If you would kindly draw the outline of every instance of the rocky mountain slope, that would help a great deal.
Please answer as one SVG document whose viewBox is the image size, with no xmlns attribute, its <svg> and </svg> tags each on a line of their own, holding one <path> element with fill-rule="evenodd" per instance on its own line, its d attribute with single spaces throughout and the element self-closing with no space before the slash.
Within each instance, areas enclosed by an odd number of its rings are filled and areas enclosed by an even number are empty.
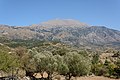
<svg viewBox="0 0 120 80">
<path fill-rule="evenodd" d="M 60 41 L 64 43 L 69 44 L 80 47 L 92 48 L 97 47 L 108 47 L 110 46 L 115 47 L 119 49 L 120 47 L 120 31 L 115 30 L 107 28 L 103 26 L 90 26 L 84 23 L 79 22 L 79 21 L 68 19 L 64 20 L 51 20 L 47 22 L 44 22 L 40 24 L 37 24 L 23 27 L 11 26 L 4 25 L 0 25 L 0 37 L 6 37 L 10 39 L 25 39 L 23 40 L 29 39 L 33 39 L 46 40 L 51 41 L 55 40 L 56 41 Z"/>
</svg>

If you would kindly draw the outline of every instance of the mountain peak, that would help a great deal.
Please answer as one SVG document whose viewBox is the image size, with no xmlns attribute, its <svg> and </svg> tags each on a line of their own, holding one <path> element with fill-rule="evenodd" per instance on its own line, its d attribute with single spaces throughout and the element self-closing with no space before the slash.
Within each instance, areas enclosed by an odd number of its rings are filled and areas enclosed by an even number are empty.
<svg viewBox="0 0 120 80">
<path fill-rule="evenodd" d="M 90 26 L 86 24 L 78 21 L 79 20 L 67 19 L 53 19 L 55 20 L 50 20 L 46 22 L 42 22 L 41 24 L 47 26 L 47 25 L 50 26 L 76 26 L 85 27 Z"/>
</svg>

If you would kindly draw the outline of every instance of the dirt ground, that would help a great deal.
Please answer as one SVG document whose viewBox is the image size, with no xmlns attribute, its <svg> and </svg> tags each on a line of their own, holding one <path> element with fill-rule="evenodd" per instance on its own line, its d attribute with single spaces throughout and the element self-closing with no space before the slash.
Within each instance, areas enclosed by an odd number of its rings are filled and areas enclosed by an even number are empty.
<svg viewBox="0 0 120 80">
<path fill-rule="evenodd" d="M 112 79 L 105 77 L 99 76 L 96 76 L 92 77 L 77 77 L 72 80 L 120 80 L 120 79 Z"/>
</svg>

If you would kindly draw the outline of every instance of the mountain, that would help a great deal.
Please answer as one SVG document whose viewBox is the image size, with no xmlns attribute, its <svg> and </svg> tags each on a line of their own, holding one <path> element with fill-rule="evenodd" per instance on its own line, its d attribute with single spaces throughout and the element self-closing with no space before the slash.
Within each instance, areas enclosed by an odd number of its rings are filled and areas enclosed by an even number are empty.
<svg viewBox="0 0 120 80">
<path fill-rule="evenodd" d="M 89 26 L 87 24 L 80 22 L 76 20 L 69 19 L 65 19 L 61 20 L 57 19 L 56 20 L 52 20 L 45 22 L 41 23 L 42 25 L 49 26 L 55 26 L 53 27 L 58 26 L 71 27 L 76 27 L 77 26 L 82 27 Z"/>
<path fill-rule="evenodd" d="M 4 25 L 0 25 L 0 37 L 6 37 L 10 39 L 21 39 L 25 40 L 30 39 L 35 39 L 51 41 L 55 41 L 55 40 L 68 44 L 73 45 L 79 47 L 91 48 L 102 47 L 100 48 L 107 47 L 112 47 L 120 49 L 120 31 L 115 30 L 107 28 L 103 26 L 91 26 L 87 24 L 80 22 L 76 20 L 69 19 L 65 19 L 61 20 L 57 19 L 56 20 L 52 20 L 45 22 L 40 23 L 42 24 L 37 24 L 23 27 L 11 26 Z"/>
</svg>

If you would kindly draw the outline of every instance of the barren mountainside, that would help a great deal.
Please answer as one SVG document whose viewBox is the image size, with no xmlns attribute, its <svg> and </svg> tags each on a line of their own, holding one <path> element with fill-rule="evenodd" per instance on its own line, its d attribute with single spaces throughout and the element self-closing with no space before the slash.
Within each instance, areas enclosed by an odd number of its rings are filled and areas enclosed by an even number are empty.
<svg viewBox="0 0 120 80">
<path fill-rule="evenodd" d="M 66 20 L 51 20 L 47 22 L 44 22 L 40 24 L 37 24 L 23 27 L 11 26 L 4 25 L 0 25 L 0 37 L 6 37 L 10 39 L 33 39 L 46 40 L 50 41 L 55 40 L 65 43 L 73 45 L 80 47 L 85 47 L 89 48 L 94 47 L 103 47 L 110 46 L 115 47 L 119 49 L 120 49 L 120 31 L 115 30 L 107 28 L 103 26 L 90 26 L 84 23 L 82 23 L 78 21 L 69 19 L 64 19 Z"/>
</svg>

